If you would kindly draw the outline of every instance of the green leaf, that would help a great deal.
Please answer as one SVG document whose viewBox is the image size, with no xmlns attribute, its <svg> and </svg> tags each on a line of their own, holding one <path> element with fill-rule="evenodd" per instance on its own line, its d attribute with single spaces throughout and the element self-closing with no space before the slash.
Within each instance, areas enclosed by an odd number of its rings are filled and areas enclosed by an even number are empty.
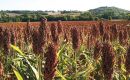
<svg viewBox="0 0 130 80">
<path fill-rule="evenodd" d="M 65 43 L 59 51 L 58 50 L 57 56 L 59 59 L 59 56 L 62 52 L 64 49 L 66 45 Z"/>
<path fill-rule="evenodd" d="M 15 46 L 11 44 L 10 44 L 11 47 L 19 53 L 19 55 L 24 56 L 25 54 L 19 49 L 20 48 Z"/>
<path fill-rule="evenodd" d="M 87 68 L 84 70 L 80 72 L 78 72 L 76 76 L 85 75 L 83 74 L 87 75 L 94 70 L 94 68 L 92 64 L 93 63 L 89 63 Z"/>
<path fill-rule="evenodd" d="M 119 46 L 119 50 L 120 48 L 124 54 L 126 51 L 124 47 L 123 46 Z"/>
<path fill-rule="evenodd" d="M 30 62 L 26 59 L 26 61 L 34 73 L 36 77 L 37 80 L 39 80 L 39 74 L 37 70 L 32 66 Z"/>
<path fill-rule="evenodd" d="M 127 80 L 126 76 L 124 75 L 122 75 L 122 80 Z"/>
<path fill-rule="evenodd" d="M 123 64 L 121 64 L 121 70 L 124 72 L 126 72 L 125 65 Z"/>
<path fill-rule="evenodd" d="M 13 67 L 12 65 L 13 71 L 15 74 L 18 80 L 23 80 L 22 76 L 20 74 L 14 66 Z"/>
<path fill-rule="evenodd" d="M 66 80 L 66 78 L 62 75 L 58 69 L 56 70 L 56 74 L 62 78 L 62 80 Z"/>
</svg>

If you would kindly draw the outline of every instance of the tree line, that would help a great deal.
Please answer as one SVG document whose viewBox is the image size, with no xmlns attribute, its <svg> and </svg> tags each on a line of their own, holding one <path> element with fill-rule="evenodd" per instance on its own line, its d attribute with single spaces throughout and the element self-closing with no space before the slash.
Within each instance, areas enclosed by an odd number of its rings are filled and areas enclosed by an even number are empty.
<svg viewBox="0 0 130 80">
<path fill-rule="evenodd" d="M 12 13 L 10 11 L 6 12 L 8 11 L 3 12 L 0 12 L 0 22 L 25 22 L 29 20 L 32 22 L 39 21 L 41 17 L 45 17 L 49 20 L 47 21 L 55 21 L 59 20 L 66 21 L 90 21 L 103 19 L 106 20 L 119 19 L 123 19 L 130 20 L 130 14 L 128 13 L 116 13 L 110 10 L 108 10 L 102 13 L 94 13 L 91 11 L 84 12 L 68 11 L 62 11 L 61 14 L 63 15 L 49 15 L 47 14 L 49 13 L 40 11 L 34 12 L 29 11 L 31 12 L 22 11 L 24 12 L 20 11 L 22 12 L 13 11 L 13 13 L 16 13 L 20 15 L 11 16 L 8 14 L 9 13 Z M 81 13 L 78 15 L 70 15 L 67 13 Z"/>
</svg>

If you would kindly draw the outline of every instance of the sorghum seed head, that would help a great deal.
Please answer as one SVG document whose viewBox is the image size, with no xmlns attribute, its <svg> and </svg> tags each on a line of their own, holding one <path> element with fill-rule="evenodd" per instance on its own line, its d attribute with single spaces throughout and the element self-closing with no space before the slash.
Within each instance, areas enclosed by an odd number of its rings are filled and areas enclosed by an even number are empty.
<svg viewBox="0 0 130 80">
<path fill-rule="evenodd" d="M 10 31 L 11 35 L 11 39 L 10 37 L 11 43 L 11 44 L 15 45 L 16 43 L 16 39 L 15 34 L 13 30 Z"/>
<path fill-rule="evenodd" d="M 97 41 L 94 48 L 94 59 L 97 60 L 101 55 L 102 48 L 102 44 L 98 41 Z"/>
<path fill-rule="evenodd" d="M 57 54 L 57 49 L 54 45 L 50 44 L 49 45 L 47 49 L 47 53 L 45 55 L 46 59 L 45 62 L 44 75 L 44 80 L 52 80 L 55 75 L 56 68 L 58 61 L 57 56 L 56 52 Z"/>
<path fill-rule="evenodd" d="M 115 54 L 112 46 L 109 42 L 105 42 L 104 44 L 103 42 L 102 55 L 102 70 L 106 79 L 108 80 L 112 80 L 113 70 L 114 62 Z"/>
<path fill-rule="evenodd" d="M 104 33 L 104 26 L 103 22 L 100 22 L 99 25 L 100 36 L 102 36 Z"/>
<path fill-rule="evenodd" d="M 109 41 L 110 41 L 110 37 L 109 33 L 105 32 L 103 35 L 103 40 L 104 42 Z"/>
<path fill-rule="evenodd" d="M 126 70 L 129 75 L 130 71 L 130 45 L 127 50 L 126 56 L 126 60 L 125 64 Z"/>
<path fill-rule="evenodd" d="M 53 23 L 50 28 L 51 33 L 51 37 L 54 44 L 57 45 L 58 45 L 59 38 L 58 35 L 57 31 L 57 27 L 56 23 Z"/>
<path fill-rule="evenodd" d="M 30 21 L 29 22 L 28 20 L 27 25 L 24 29 L 24 39 L 26 43 L 31 43 L 31 32 Z"/>
<path fill-rule="evenodd" d="M 120 31 L 119 34 L 119 40 L 120 44 L 124 44 L 123 32 L 124 31 Z"/>
<path fill-rule="evenodd" d="M 4 28 L 0 27 L 0 47 L 4 46 L 3 45 L 3 29 Z"/>
<path fill-rule="evenodd" d="M 117 40 L 118 36 L 118 32 L 117 25 L 115 24 L 110 27 L 112 35 L 112 39 L 114 40 Z"/>
<path fill-rule="evenodd" d="M 91 30 L 92 37 L 93 35 L 96 39 L 98 37 L 100 33 L 98 27 L 95 25 L 92 26 L 92 32 Z"/>
<path fill-rule="evenodd" d="M 73 49 L 75 50 L 79 48 L 79 34 L 76 28 L 74 26 L 71 30 L 71 34 L 72 42 Z"/>
<path fill-rule="evenodd" d="M 58 33 L 59 35 L 62 31 L 62 24 L 60 20 L 59 20 L 57 24 L 58 28 L 57 26 Z"/>
<path fill-rule="evenodd" d="M 39 41 L 39 36 L 40 38 L 38 31 L 36 30 L 34 30 L 32 36 L 32 44 L 34 53 L 39 54 L 43 52 L 42 47 L 41 41 L 40 43 Z"/>
<path fill-rule="evenodd" d="M 3 35 L 3 43 L 4 53 L 7 54 L 9 53 L 10 41 L 10 34 L 8 29 L 5 29 L 3 33 L 4 37 Z"/>
</svg>

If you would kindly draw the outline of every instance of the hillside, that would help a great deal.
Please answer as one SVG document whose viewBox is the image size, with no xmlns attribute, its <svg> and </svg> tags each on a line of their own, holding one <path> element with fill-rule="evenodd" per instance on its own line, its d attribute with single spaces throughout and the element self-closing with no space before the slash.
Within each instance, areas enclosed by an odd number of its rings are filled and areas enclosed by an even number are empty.
<svg viewBox="0 0 130 80">
<path fill-rule="evenodd" d="M 90 12 L 94 15 L 99 16 L 97 17 L 102 17 L 107 18 L 104 16 L 110 16 L 116 19 L 120 18 L 118 19 L 125 17 L 130 11 L 123 9 L 115 7 L 101 7 L 97 8 L 89 10 L 89 12 Z"/>
<path fill-rule="evenodd" d="M 129 13 L 129 11 L 127 10 L 115 7 L 98 7 L 100 8 L 90 9 L 89 11 L 95 14 L 100 14 L 110 11 L 116 13 Z"/>
</svg>

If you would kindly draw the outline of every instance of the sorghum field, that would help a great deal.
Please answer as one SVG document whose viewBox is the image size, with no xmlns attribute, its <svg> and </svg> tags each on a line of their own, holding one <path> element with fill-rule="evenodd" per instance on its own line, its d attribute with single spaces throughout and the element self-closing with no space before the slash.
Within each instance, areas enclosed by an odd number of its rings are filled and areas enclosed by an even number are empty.
<svg viewBox="0 0 130 80">
<path fill-rule="evenodd" d="M 36 22 L 24 22 L 4 23 L 0 23 L 0 80 L 130 80 L 130 44 L 129 40 L 130 30 L 130 21 L 58 21 L 50 22 L 45 19 L 40 20 L 42 21 Z"/>
</svg>

